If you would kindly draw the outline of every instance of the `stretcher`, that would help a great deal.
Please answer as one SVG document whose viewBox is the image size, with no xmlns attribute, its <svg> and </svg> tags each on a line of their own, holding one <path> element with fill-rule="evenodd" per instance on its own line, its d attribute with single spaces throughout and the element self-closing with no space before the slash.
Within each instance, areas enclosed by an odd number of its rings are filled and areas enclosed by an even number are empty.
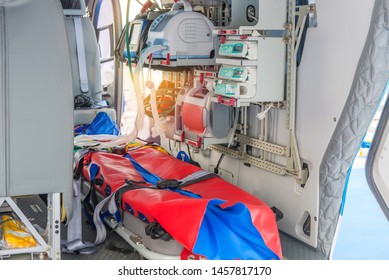
<svg viewBox="0 0 389 280">
<path fill-rule="evenodd" d="M 273 211 L 261 200 L 216 176 L 206 176 L 191 181 L 184 178 L 191 178 L 195 174 L 202 174 L 202 169 L 197 166 L 184 162 L 154 147 L 143 147 L 121 154 L 91 151 L 84 157 L 82 172 L 84 180 L 101 197 L 106 197 L 111 195 L 121 188 L 116 197 L 117 202 L 120 206 L 120 224 L 140 238 L 147 249 L 162 255 L 179 255 L 181 259 L 282 259 L 281 246 L 276 222 Z M 181 186 L 176 184 L 181 182 Z"/>
</svg>

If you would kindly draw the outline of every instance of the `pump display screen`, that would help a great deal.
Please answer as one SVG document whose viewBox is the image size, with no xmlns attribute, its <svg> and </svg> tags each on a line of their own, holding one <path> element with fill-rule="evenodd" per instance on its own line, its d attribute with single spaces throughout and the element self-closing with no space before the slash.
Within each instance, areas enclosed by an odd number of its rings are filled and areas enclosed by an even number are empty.
<svg viewBox="0 0 389 280">
<path fill-rule="evenodd" d="M 130 45 L 132 46 L 136 46 L 138 45 L 141 33 L 142 26 L 141 23 L 134 23 L 131 28 L 131 32 Z"/>
<path fill-rule="evenodd" d="M 237 53 L 241 53 L 243 50 L 243 44 L 235 44 L 233 50 L 233 51 Z"/>
<path fill-rule="evenodd" d="M 239 91 L 240 89 L 238 84 L 226 83 L 221 83 L 221 82 L 216 85 L 215 93 L 220 95 L 229 96 L 239 96 Z"/>
<path fill-rule="evenodd" d="M 233 75 L 232 77 L 236 78 L 236 77 L 238 78 L 242 76 L 243 74 L 243 68 L 234 68 L 233 71 Z"/>
<path fill-rule="evenodd" d="M 245 75 L 245 69 L 242 67 L 222 67 L 219 72 L 219 77 L 223 79 L 232 79 L 236 80 L 243 81 L 247 75 Z"/>
</svg>

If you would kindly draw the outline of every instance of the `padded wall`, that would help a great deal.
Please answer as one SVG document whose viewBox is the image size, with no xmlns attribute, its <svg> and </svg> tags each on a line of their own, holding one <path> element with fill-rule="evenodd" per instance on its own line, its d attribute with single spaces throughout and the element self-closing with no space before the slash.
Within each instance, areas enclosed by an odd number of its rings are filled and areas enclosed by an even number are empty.
<svg viewBox="0 0 389 280">
<path fill-rule="evenodd" d="M 389 0 L 376 0 L 372 16 L 370 28 L 360 60 L 354 76 L 354 80 L 346 103 L 325 153 L 320 168 L 320 212 L 319 217 L 320 221 L 318 239 L 318 250 L 323 253 L 329 256 L 331 252 L 331 248 L 338 220 L 346 183 L 348 171 L 352 166 L 353 161 L 360 147 L 362 141 L 374 116 L 382 96 L 384 89 L 389 77 L 389 57 L 388 53 L 389 31 L 388 27 L 389 21 L 388 17 L 389 13 Z"/>
</svg>

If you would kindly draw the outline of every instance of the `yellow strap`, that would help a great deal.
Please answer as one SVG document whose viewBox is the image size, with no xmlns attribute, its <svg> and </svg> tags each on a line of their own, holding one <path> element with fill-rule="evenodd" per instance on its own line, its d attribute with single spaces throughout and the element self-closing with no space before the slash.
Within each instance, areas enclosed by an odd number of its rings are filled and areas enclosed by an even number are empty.
<svg viewBox="0 0 389 280">
<path fill-rule="evenodd" d="M 63 194 L 61 194 L 61 221 L 62 223 L 66 223 L 67 219 L 67 214 L 65 206 Z"/>
</svg>

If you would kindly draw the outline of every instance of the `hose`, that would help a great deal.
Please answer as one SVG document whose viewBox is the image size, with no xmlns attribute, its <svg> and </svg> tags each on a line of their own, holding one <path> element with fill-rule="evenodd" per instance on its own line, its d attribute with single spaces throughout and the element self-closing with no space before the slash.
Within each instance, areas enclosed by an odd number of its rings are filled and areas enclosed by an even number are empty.
<svg viewBox="0 0 389 280">
<path fill-rule="evenodd" d="M 237 108 L 235 110 L 235 116 L 233 125 L 232 129 L 232 133 L 230 138 L 228 144 L 227 148 L 230 148 L 233 142 L 233 141 L 237 127 L 239 118 L 239 112 Z"/>
<path fill-rule="evenodd" d="M 156 101 L 158 112 L 159 117 L 167 117 L 172 114 L 174 110 L 175 102 L 177 93 L 176 93 L 178 90 L 174 88 L 159 88 L 156 92 Z M 144 101 L 145 113 L 148 117 L 153 118 L 153 116 L 151 110 L 150 101 L 151 97 L 150 95 L 146 97 L 145 97 Z"/>
<path fill-rule="evenodd" d="M 158 136 L 164 136 L 165 134 L 164 128 L 158 113 L 156 95 L 156 91 L 154 83 L 150 81 L 146 81 L 146 86 L 150 91 L 150 102 L 151 110 L 155 125 L 154 124 L 155 128 L 156 129 L 152 130 L 152 137 L 154 138 Z"/>
<path fill-rule="evenodd" d="M 143 65 L 147 58 L 154 53 L 159 51 L 166 50 L 167 46 L 157 45 L 148 48 L 143 51 L 139 59 L 139 61 L 135 69 L 134 74 L 134 87 L 136 95 L 137 103 L 138 114 L 137 115 L 135 128 L 137 132 L 142 130 L 141 129 L 143 128 L 143 124 L 145 115 L 145 109 L 143 104 L 144 94 L 141 88 L 140 81 L 140 77 L 143 67 Z"/>
<path fill-rule="evenodd" d="M 145 115 L 145 109 L 143 104 L 144 94 L 141 89 L 140 80 L 140 75 L 143 69 L 143 65 L 147 58 L 154 53 L 159 51 L 166 50 L 167 46 L 157 45 L 148 48 L 144 50 L 140 57 L 139 61 L 135 69 L 134 74 L 134 81 L 133 79 L 134 90 L 136 94 L 137 106 L 137 114 L 135 126 L 132 132 L 128 135 L 119 136 L 107 135 L 82 135 L 75 137 L 74 142 L 74 146 L 87 147 L 94 147 L 100 149 L 106 149 L 125 145 L 137 138 L 138 132 L 143 128 L 143 124 Z"/>
<path fill-rule="evenodd" d="M 126 43 L 127 55 L 128 63 L 130 74 L 130 76 L 132 80 L 134 79 L 133 74 L 132 64 L 131 59 L 130 48 L 129 37 L 132 35 L 132 28 L 130 32 L 131 32 L 130 36 L 129 35 L 129 18 L 130 4 L 131 0 L 129 0 L 127 1 L 126 20 L 126 33 L 125 31 L 126 39 Z"/>
</svg>

